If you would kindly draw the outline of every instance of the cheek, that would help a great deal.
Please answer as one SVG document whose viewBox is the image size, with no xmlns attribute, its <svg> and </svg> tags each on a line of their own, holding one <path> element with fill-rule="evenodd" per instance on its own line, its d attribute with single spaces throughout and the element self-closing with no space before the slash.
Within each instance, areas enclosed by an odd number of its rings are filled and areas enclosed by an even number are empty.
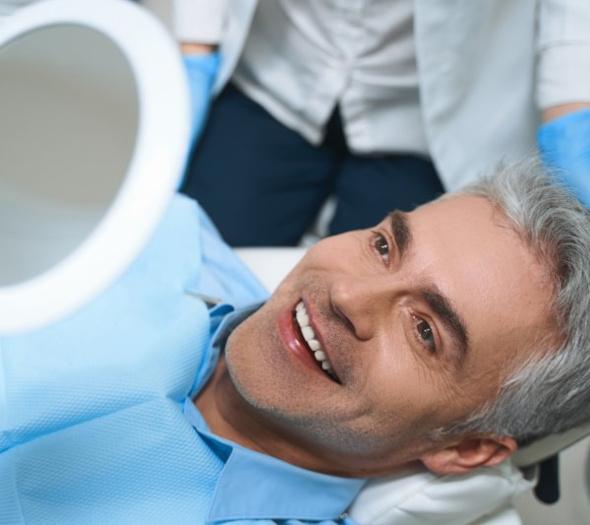
<svg viewBox="0 0 590 525">
<path fill-rule="evenodd" d="M 427 421 L 437 414 L 442 396 L 440 380 L 433 371 L 423 364 L 417 356 L 412 355 L 410 350 L 389 355 L 392 351 L 385 351 L 372 363 L 367 375 L 367 380 L 365 384 L 365 392 L 375 417 L 381 425 L 420 427 L 423 421 Z"/>
<path fill-rule="evenodd" d="M 389 341 L 396 341 L 396 346 L 382 347 L 368 368 L 366 387 L 380 421 L 383 425 L 389 420 L 395 424 L 404 426 L 414 433 L 434 429 L 448 424 L 469 414 L 476 404 L 476 400 L 466 394 L 466 383 L 449 369 L 449 363 L 443 362 L 442 356 L 431 354 L 425 349 L 410 347 L 404 337 L 394 333 Z"/>
</svg>

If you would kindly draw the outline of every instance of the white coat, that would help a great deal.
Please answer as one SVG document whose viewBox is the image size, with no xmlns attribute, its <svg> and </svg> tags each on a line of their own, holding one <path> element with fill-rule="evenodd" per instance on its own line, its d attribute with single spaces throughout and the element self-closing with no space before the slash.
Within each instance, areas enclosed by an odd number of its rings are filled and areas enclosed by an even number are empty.
<svg viewBox="0 0 590 525">
<path fill-rule="evenodd" d="M 535 135 L 540 118 L 540 110 L 562 103 L 590 100 L 590 0 L 415 0 L 415 33 L 422 113 L 430 152 L 446 188 L 452 191 L 490 170 L 501 161 L 517 160 L 536 152 Z M 177 37 L 187 41 L 213 41 L 212 28 L 218 28 L 223 64 L 214 89 L 219 92 L 232 75 L 244 45 L 258 0 L 228 0 L 225 11 L 221 0 L 214 2 L 199 0 L 176 0 Z M 209 18 L 196 14 L 202 4 L 207 4 Z M 200 38 L 199 25 L 205 28 L 206 38 Z"/>
</svg>

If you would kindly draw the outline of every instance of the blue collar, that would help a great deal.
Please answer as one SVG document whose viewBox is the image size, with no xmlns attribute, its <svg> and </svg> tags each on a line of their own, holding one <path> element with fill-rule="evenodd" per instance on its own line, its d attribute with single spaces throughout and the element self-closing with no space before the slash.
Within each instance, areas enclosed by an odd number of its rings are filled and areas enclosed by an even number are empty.
<svg viewBox="0 0 590 525">
<path fill-rule="evenodd" d="M 217 481 L 215 494 L 210 511 L 209 520 L 213 522 L 243 519 L 293 519 L 317 521 L 338 519 L 349 506 L 365 483 L 365 479 L 336 477 L 311 471 L 295 466 L 273 457 L 243 447 L 228 440 L 213 435 L 190 397 L 184 403 L 184 415 L 200 435 L 226 463 Z M 228 314 L 232 309 L 217 307 L 211 311 L 212 319 L 221 312 L 226 315 L 216 328 L 211 344 L 217 350 L 214 355 L 218 355 L 231 331 L 246 317 L 258 308 L 259 304 L 252 307 Z"/>
</svg>

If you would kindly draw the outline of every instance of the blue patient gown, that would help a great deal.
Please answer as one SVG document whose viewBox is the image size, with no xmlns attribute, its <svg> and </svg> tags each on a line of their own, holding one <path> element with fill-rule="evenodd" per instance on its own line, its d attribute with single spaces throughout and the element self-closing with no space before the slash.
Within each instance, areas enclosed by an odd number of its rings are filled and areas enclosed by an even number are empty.
<svg viewBox="0 0 590 525">
<path fill-rule="evenodd" d="M 63 321 L 26 335 L 0 337 L 0 524 L 201 524 L 209 520 L 208 510 L 227 457 L 192 425 L 184 412 L 193 405 L 187 397 L 205 381 L 215 362 L 210 341 L 214 326 L 200 294 L 217 297 L 238 306 L 265 299 L 264 289 L 219 239 L 211 224 L 194 202 L 177 195 L 150 242 L 128 270 L 104 293 Z M 234 457 L 252 461 L 245 449 Z M 235 478 L 226 475 L 224 484 Z M 263 460 L 279 462 L 265 456 Z M 240 523 L 252 522 L 237 518 Z"/>
</svg>

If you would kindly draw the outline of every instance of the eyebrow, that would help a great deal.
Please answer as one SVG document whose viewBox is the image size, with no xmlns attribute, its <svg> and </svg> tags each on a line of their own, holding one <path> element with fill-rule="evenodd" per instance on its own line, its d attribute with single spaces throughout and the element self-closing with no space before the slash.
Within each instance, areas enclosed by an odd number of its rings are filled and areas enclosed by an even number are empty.
<svg viewBox="0 0 590 525">
<path fill-rule="evenodd" d="M 406 214 L 398 210 L 394 210 L 388 214 L 390 226 L 400 258 L 401 259 L 408 250 L 408 248 L 412 243 L 412 234 L 408 222 Z"/>
<path fill-rule="evenodd" d="M 450 331 L 454 340 L 456 341 L 459 353 L 459 365 L 463 362 L 469 347 L 469 338 L 465 323 L 462 318 L 453 307 L 449 299 L 442 294 L 435 285 L 421 291 L 422 298 Z M 407 214 L 399 210 L 394 210 L 388 214 L 389 221 L 391 230 L 401 259 L 408 250 L 413 241 L 412 234 L 407 217 Z"/>
<path fill-rule="evenodd" d="M 421 294 L 424 300 L 451 332 L 453 337 L 457 343 L 459 354 L 459 365 L 463 362 L 469 347 L 469 338 L 467 329 L 463 320 L 453 307 L 449 300 L 435 287 L 431 287 L 422 291 Z"/>
</svg>

